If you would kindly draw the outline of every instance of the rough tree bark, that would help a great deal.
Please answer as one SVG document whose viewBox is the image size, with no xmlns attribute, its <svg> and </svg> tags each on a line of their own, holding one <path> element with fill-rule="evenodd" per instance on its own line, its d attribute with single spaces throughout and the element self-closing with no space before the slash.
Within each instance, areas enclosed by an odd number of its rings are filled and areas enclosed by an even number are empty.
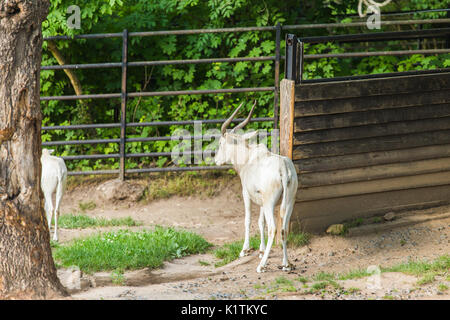
<svg viewBox="0 0 450 320">
<path fill-rule="evenodd" d="M 0 5 L 0 299 L 24 299 L 57 298 L 68 295 L 56 276 L 56 269 L 52 258 L 49 237 L 49 233 L 43 208 L 43 196 L 40 189 L 41 123 L 41 116 L 39 96 L 40 90 L 39 80 L 42 42 L 41 24 L 48 13 L 49 0 L 1 0 Z"/>
</svg>

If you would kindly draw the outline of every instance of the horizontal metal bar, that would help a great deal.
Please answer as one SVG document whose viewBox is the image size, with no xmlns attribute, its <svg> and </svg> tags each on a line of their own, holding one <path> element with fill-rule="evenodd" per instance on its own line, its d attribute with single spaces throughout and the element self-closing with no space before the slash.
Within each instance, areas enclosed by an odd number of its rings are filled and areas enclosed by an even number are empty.
<svg viewBox="0 0 450 320">
<path fill-rule="evenodd" d="M 121 98 L 121 94 L 119 93 L 111 93 L 109 94 L 95 94 L 77 95 L 57 96 L 42 96 L 40 97 L 40 101 L 61 100 L 67 100 L 88 99 L 106 99 L 117 98 Z"/>
<path fill-rule="evenodd" d="M 96 170 L 92 171 L 69 171 L 68 174 L 69 176 L 88 175 L 94 175 L 113 174 L 118 174 L 119 172 L 119 170 Z"/>
<path fill-rule="evenodd" d="M 403 11 L 399 11 L 383 12 L 382 14 L 385 16 L 392 16 L 409 15 L 419 13 L 426 13 L 441 12 L 450 11 L 450 9 L 447 9 L 444 8 L 440 9 L 431 9 L 415 10 Z M 359 18 L 359 15 L 351 14 L 345 14 L 343 15 L 333 15 L 336 17 L 354 17 Z"/>
<path fill-rule="evenodd" d="M 166 121 L 144 122 L 139 122 L 127 123 L 127 127 L 139 127 L 154 126 L 177 125 L 192 125 L 197 122 L 200 122 L 204 124 L 215 124 L 222 123 L 227 119 L 209 119 L 205 120 L 196 120 L 174 121 Z M 81 129 L 104 128 L 119 128 L 121 123 L 112 123 L 110 124 L 98 124 L 76 125 L 54 126 L 45 126 L 40 129 L 42 130 L 72 130 Z M 250 122 L 265 122 L 272 121 L 275 119 L 272 117 L 259 117 L 250 119 Z M 244 118 L 236 118 L 231 122 L 240 122 L 244 120 Z"/>
<path fill-rule="evenodd" d="M 114 62 L 110 63 L 104 63 L 84 64 L 73 64 L 59 65 L 41 66 L 41 70 L 54 70 L 75 69 L 85 69 L 106 68 L 117 68 L 122 66 L 122 62 Z"/>
<path fill-rule="evenodd" d="M 60 157 L 62 158 L 66 161 L 77 160 L 82 160 L 89 159 L 87 160 L 105 159 L 118 158 L 121 156 L 118 154 L 99 154 L 95 155 L 80 155 L 64 156 Z"/>
<path fill-rule="evenodd" d="M 129 173 L 141 173 L 160 172 L 168 172 L 172 171 L 176 172 L 183 171 L 192 171 L 213 170 L 225 170 L 232 169 L 232 166 L 197 166 L 193 167 L 175 167 L 155 168 L 133 169 L 129 169 L 124 172 Z"/>
<path fill-rule="evenodd" d="M 141 37 L 156 36 L 179 35 L 205 34 L 210 33 L 217 33 L 238 32 L 242 32 L 265 31 L 275 31 L 277 26 L 263 26 L 261 27 L 242 27 L 226 28 L 204 29 L 179 30 L 158 31 L 138 32 L 130 32 L 128 36 Z"/>
<path fill-rule="evenodd" d="M 313 83 L 319 83 L 328 82 L 341 81 L 358 80 L 367 79 L 380 78 L 391 77 L 406 76 L 426 74 L 432 74 L 439 73 L 450 72 L 450 68 L 441 68 L 443 69 L 421 70 L 410 71 L 396 72 L 388 73 L 370 74 L 364 75 L 348 76 L 344 76 L 332 78 L 312 79 L 306 80 L 302 80 L 302 84 Z"/>
<path fill-rule="evenodd" d="M 229 93 L 258 92 L 270 91 L 274 91 L 275 87 L 258 87 L 254 88 L 235 88 L 225 89 L 203 90 L 194 90 L 172 91 L 141 92 L 128 93 L 127 96 L 128 98 L 139 97 L 160 96 L 183 95 L 199 95 L 206 94 Z M 67 100 L 90 99 L 99 99 L 118 98 L 122 97 L 120 93 L 113 93 L 109 94 L 98 94 L 78 95 L 56 96 L 41 96 L 40 99 L 42 101 L 57 100 Z"/>
<path fill-rule="evenodd" d="M 187 139 L 199 140 L 204 139 L 209 140 L 209 139 L 218 137 L 221 135 L 205 135 L 201 136 L 172 136 L 154 137 L 132 138 L 127 138 L 126 143 L 139 142 L 165 141 Z M 112 143 L 120 143 L 120 139 L 119 138 L 115 139 L 99 139 L 83 140 L 53 141 L 43 142 L 41 146 L 49 146 L 72 145 L 97 144 Z M 272 136 L 271 132 L 267 132 L 267 136 Z M 273 120 L 263 120 L 266 121 L 274 121 Z M 241 119 L 242 121 L 245 119 Z"/>
<path fill-rule="evenodd" d="M 230 63 L 234 62 L 257 61 L 274 61 L 276 56 L 262 56 L 260 57 L 247 57 L 225 58 L 218 58 L 200 59 L 178 60 L 168 60 L 152 61 L 132 62 L 128 62 L 128 66 L 132 67 L 143 66 L 167 65 L 180 64 L 189 64 L 212 63 Z"/>
<path fill-rule="evenodd" d="M 230 93 L 256 92 L 274 91 L 276 87 L 256 87 L 254 88 L 237 88 L 223 89 L 201 90 L 194 90 L 172 91 L 146 92 L 141 92 L 129 93 L 128 96 L 129 98 L 136 97 L 163 96 L 180 95 L 198 95 L 207 94 Z"/>
<path fill-rule="evenodd" d="M 146 32 L 130 32 L 128 37 L 168 36 L 166 35 L 185 35 L 200 34 L 215 33 L 238 32 L 267 31 L 276 31 L 276 26 L 265 26 L 261 27 L 243 27 L 227 28 L 205 29 L 179 30 L 150 31 Z M 89 34 L 69 36 L 62 35 L 56 36 L 44 37 L 44 41 L 53 40 L 66 40 L 89 39 L 116 38 L 120 38 L 124 35 L 121 33 L 105 33 L 101 34 Z M 290 25 L 282 26 L 282 28 L 286 30 L 301 29 L 326 28 L 335 27 L 351 27 L 360 26 L 359 22 L 354 23 L 336 23 L 314 24 Z M 380 21 L 384 25 L 420 24 L 431 23 L 445 23 L 447 19 L 423 19 L 421 20 L 410 20 L 388 21 Z M 382 14 L 386 15 L 389 13 L 384 13 Z"/>
<path fill-rule="evenodd" d="M 222 123 L 227 119 L 210 119 L 206 120 L 195 120 L 173 121 L 159 121 L 155 122 L 137 123 L 127 123 L 127 127 L 136 127 L 153 126 L 176 125 L 192 125 L 197 122 L 201 122 L 203 124 L 217 124 Z M 275 119 L 272 117 L 258 117 L 256 118 L 252 118 L 251 117 L 250 122 L 261 122 L 272 121 Z M 232 121 L 233 122 L 241 122 L 245 119 L 243 118 L 237 118 Z"/>
<path fill-rule="evenodd" d="M 322 54 L 304 55 L 304 59 L 310 59 L 331 58 L 341 58 L 358 57 L 381 56 L 398 56 L 402 55 L 425 54 L 435 54 L 450 53 L 450 49 L 425 49 L 423 50 L 411 50 L 389 51 L 359 52 L 355 52 Z"/>
<path fill-rule="evenodd" d="M 120 123 L 111 123 L 109 124 L 94 124 L 74 125 L 54 126 L 45 126 L 41 127 L 41 130 L 69 130 L 86 129 L 107 128 L 118 128 L 120 127 Z"/>
<path fill-rule="evenodd" d="M 58 141 L 52 141 L 44 142 L 43 141 L 42 146 L 48 146 L 67 145 L 73 145 L 94 144 L 115 143 L 120 143 L 120 139 L 92 139 L 90 140 L 78 140 Z"/>
<path fill-rule="evenodd" d="M 163 65 L 193 64 L 210 63 L 232 63 L 236 62 L 257 61 L 274 61 L 276 56 L 262 56 L 260 57 L 248 57 L 226 58 L 195 59 L 183 60 L 171 60 L 149 61 L 144 61 L 130 62 L 126 65 L 129 67 L 154 66 Z M 117 68 L 122 67 L 122 63 L 116 62 L 118 63 L 106 63 L 84 64 L 50 65 L 52 66 L 42 66 L 40 70 L 53 70 L 76 69 L 83 69 L 106 68 Z"/>
<path fill-rule="evenodd" d="M 368 22 L 364 21 L 362 22 L 338 23 L 309 24 L 295 25 L 285 25 L 281 27 L 285 30 L 300 30 L 306 29 L 329 28 L 337 28 L 360 27 L 366 27 Z M 426 24 L 431 24 L 450 23 L 450 19 L 444 18 L 442 19 L 430 19 L 412 20 L 390 21 L 380 21 L 380 24 L 384 26 L 387 25 L 403 25 Z"/>
<path fill-rule="evenodd" d="M 299 38 L 300 41 L 308 43 L 320 43 L 336 41 L 339 42 L 371 41 L 394 40 L 411 39 L 415 39 L 429 37 L 434 37 L 445 36 L 450 34 L 450 28 L 435 28 L 437 29 L 418 30 L 387 32 L 362 33 L 358 34 L 349 34 L 329 36 L 321 36 L 307 37 Z"/>
<path fill-rule="evenodd" d="M 169 172 L 192 171 L 215 170 L 227 170 L 232 169 L 232 166 L 196 166 L 194 167 L 175 167 L 153 168 L 135 169 L 131 169 L 125 170 L 125 173 L 131 174 L 136 173 L 140 173 L 163 172 Z M 91 175 L 114 174 L 118 174 L 120 170 L 96 170 L 94 171 L 69 171 L 68 174 L 69 176 L 86 175 Z"/>
</svg>

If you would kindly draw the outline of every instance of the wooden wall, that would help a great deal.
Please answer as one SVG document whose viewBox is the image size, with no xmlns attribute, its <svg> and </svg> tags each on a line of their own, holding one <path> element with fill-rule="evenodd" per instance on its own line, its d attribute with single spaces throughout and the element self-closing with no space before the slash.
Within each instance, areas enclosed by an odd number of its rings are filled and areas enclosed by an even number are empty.
<svg viewBox="0 0 450 320">
<path fill-rule="evenodd" d="M 280 152 L 292 158 L 299 174 L 299 188 L 292 220 L 301 228 L 310 231 L 323 231 L 328 225 L 359 217 L 373 216 L 384 212 L 450 203 L 450 72 L 419 75 L 294 85 L 291 80 L 283 80 L 281 85 L 280 134 Z"/>
</svg>

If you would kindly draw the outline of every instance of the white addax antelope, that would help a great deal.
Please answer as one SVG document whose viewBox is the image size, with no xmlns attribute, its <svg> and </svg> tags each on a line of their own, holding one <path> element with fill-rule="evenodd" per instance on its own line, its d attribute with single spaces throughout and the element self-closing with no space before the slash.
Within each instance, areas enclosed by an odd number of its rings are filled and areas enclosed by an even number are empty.
<svg viewBox="0 0 450 320">
<path fill-rule="evenodd" d="M 51 153 L 55 150 L 43 149 L 41 159 L 42 168 L 41 181 L 41 186 L 45 199 L 45 208 L 49 230 L 50 232 L 53 213 L 55 214 L 55 224 L 53 240 L 58 241 L 57 226 L 59 213 L 59 209 L 65 186 L 67 177 L 67 169 L 64 160 L 59 157 L 51 156 Z M 52 194 L 56 191 L 56 200 L 55 207 L 53 207 Z"/>
<path fill-rule="evenodd" d="M 286 244 L 290 217 L 293 209 L 298 183 L 295 167 L 290 159 L 270 152 L 264 144 L 251 144 L 250 140 L 258 135 L 256 131 L 240 135 L 236 131 L 243 128 L 249 121 L 255 107 L 256 101 L 247 118 L 228 133 L 227 128 L 238 112 L 241 107 L 242 103 L 222 125 L 222 135 L 219 141 L 219 146 L 215 158 L 216 165 L 231 164 L 239 175 L 241 180 L 245 211 L 245 238 L 243 248 L 240 254 L 241 257 L 247 254 L 249 249 L 251 201 L 260 206 L 259 226 L 261 235 L 260 254 L 261 261 L 257 268 L 258 273 L 264 270 L 276 232 L 276 225 L 274 215 L 274 207 L 282 196 L 280 211 L 282 222 L 281 232 L 283 248 L 283 257 L 282 266 L 285 271 L 291 270 L 292 265 L 288 261 Z M 264 236 L 264 224 L 266 220 L 268 227 L 268 242 L 266 248 Z"/>
</svg>

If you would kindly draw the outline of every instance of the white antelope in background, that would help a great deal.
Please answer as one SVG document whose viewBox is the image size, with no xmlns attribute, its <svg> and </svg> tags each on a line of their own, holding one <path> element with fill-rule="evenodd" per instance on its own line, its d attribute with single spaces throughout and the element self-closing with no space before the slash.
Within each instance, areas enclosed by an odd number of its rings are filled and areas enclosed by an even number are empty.
<svg viewBox="0 0 450 320">
<path fill-rule="evenodd" d="M 276 232 L 276 225 L 274 215 L 274 208 L 282 195 L 280 211 L 282 222 L 281 232 L 283 248 L 283 257 L 282 266 L 285 271 L 290 271 L 292 266 L 288 260 L 286 244 L 288 232 L 289 222 L 295 201 L 295 197 L 298 185 L 298 180 L 295 168 L 290 159 L 270 152 L 264 144 L 249 144 L 250 139 L 256 138 L 256 131 L 244 134 L 237 134 L 236 130 L 243 128 L 249 121 L 256 104 L 256 100 L 247 118 L 228 133 L 227 128 L 238 112 L 242 103 L 223 124 L 221 129 L 222 135 L 219 141 L 219 146 L 215 158 L 215 164 L 220 165 L 227 163 L 231 164 L 239 175 L 241 180 L 245 211 L 245 240 L 240 256 L 247 255 L 249 248 L 251 205 L 252 201 L 260 206 L 259 226 L 261 235 L 260 252 L 261 261 L 257 268 L 258 273 L 264 270 Z M 266 249 L 264 235 L 264 224 L 266 220 L 268 227 L 268 241 Z"/>
<path fill-rule="evenodd" d="M 42 168 L 41 181 L 41 186 L 45 199 L 45 208 L 49 230 L 50 232 L 53 214 L 55 214 L 55 224 L 53 240 L 58 241 L 57 226 L 60 205 L 66 183 L 67 175 L 67 169 L 64 160 L 59 157 L 51 156 L 51 153 L 55 150 L 43 149 L 41 159 Z M 53 207 L 52 194 L 56 191 L 56 200 L 55 207 Z"/>
</svg>

